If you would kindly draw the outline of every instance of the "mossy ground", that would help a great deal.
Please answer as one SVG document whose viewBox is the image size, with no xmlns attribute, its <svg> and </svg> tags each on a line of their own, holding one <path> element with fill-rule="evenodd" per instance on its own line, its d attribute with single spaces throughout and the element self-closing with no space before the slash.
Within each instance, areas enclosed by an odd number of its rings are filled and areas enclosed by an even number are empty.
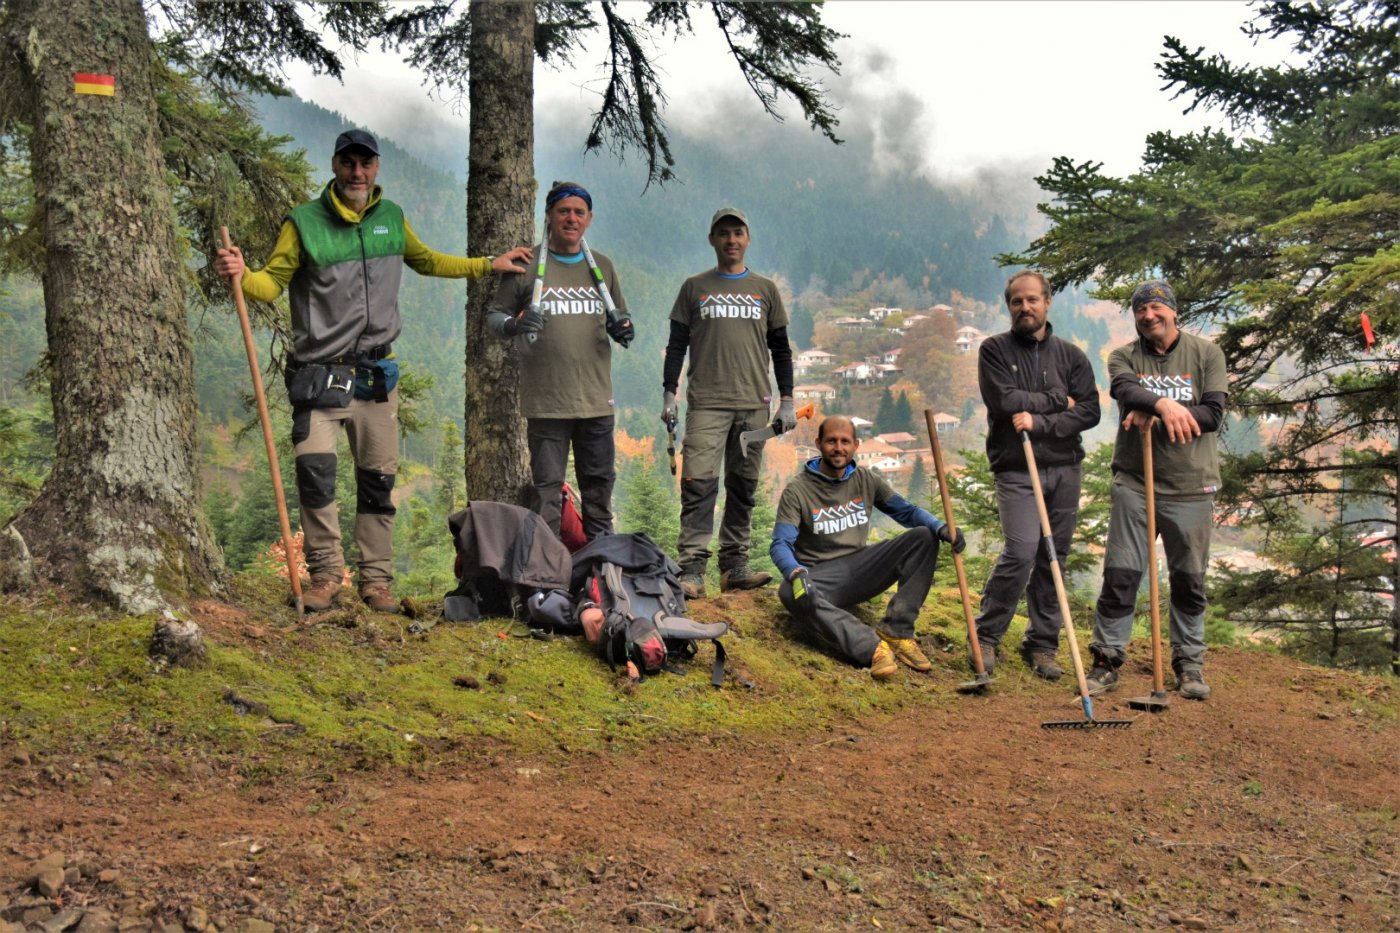
<svg viewBox="0 0 1400 933">
<path fill-rule="evenodd" d="M 239 578 L 235 604 L 198 603 L 189 614 L 204 627 L 209 657 L 194 669 L 168 668 L 148 658 L 153 621 L 73 607 L 57 598 L 0 601 L 0 733 L 37 752 L 155 740 L 277 771 L 340 761 L 365 765 L 427 765 L 447 755 L 508 749 L 530 754 L 624 747 L 659 737 L 768 734 L 829 728 L 835 723 L 948 702 L 950 683 L 966 678 L 964 625 L 956 589 L 935 588 L 918 623 L 918 635 L 937 664 L 932 675 L 910 674 L 884 685 L 799 639 L 772 590 L 722 595 L 690 606 L 697 619 L 729 621 L 730 675 L 720 690 L 709 686 L 710 646 L 704 643 L 682 676 L 662 674 L 631 688 L 579 638 L 536 640 L 521 625 L 498 619 L 463 625 L 440 623 L 423 635 L 410 634 L 407 617 L 371 613 L 347 593 L 339 609 L 298 622 L 275 579 L 250 573 Z M 414 601 L 428 620 L 438 617 L 440 600 Z"/>
<path fill-rule="evenodd" d="M 720 690 L 708 683 L 712 648 L 706 643 L 682 675 L 662 674 L 631 688 L 579 638 L 536 640 L 521 625 L 498 619 L 463 625 L 440 623 L 423 635 L 411 634 L 407 617 L 371 613 L 346 593 L 339 608 L 301 622 L 283 605 L 282 583 L 269 576 L 250 574 L 238 578 L 236 604 L 198 603 L 189 614 L 205 628 L 208 659 L 195 669 L 167 668 L 147 657 L 153 621 L 76 608 L 57 599 L 0 601 L 0 736 L 37 751 L 79 751 L 88 745 L 157 744 L 198 750 L 199 755 L 237 760 L 248 773 L 293 771 L 341 765 L 430 767 L 436 762 L 477 753 L 547 754 L 622 748 L 660 738 L 768 735 L 839 728 L 841 724 L 954 702 L 951 686 L 968 678 L 965 626 L 956 587 L 935 585 L 919 618 L 917 634 L 936 666 L 929 676 L 907 672 L 883 685 L 800 638 L 772 589 L 723 595 L 690 604 L 694 617 L 729 622 L 730 675 Z M 1020 618 L 1003 644 L 1003 661 L 996 674 L 999 693 L 1039 689 L 1022 664 L 1005 657 L 1019 641 Z M 427 621 L 440 617 L 440 599 L 412 601 Z M 878 620 L 878 603 L 863 610 L 868 622 Z M 1088 619 L 1087 607 L 1074 606 L 1076 619 Z M 1089 633 L 1080 628 L 1081 651 Z"/>
</svg>

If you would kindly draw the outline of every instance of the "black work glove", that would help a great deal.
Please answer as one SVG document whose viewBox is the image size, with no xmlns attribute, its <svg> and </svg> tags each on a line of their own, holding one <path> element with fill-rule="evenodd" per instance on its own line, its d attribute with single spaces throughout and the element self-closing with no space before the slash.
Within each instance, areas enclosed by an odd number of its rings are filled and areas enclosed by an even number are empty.
<svg viewBox="0 0 1400 933">
<path fill-rule="evenodd" d="M 532 308 L 528 308 L 520 315 L 509 319 L 504 323 L 503 332 L 508 336 L 537 334 L 544 329 L 544 321 L 540 313 Z"/>
<path fill-rule="evenodd" d="M 816 595 L 816 590 L 806 569 L 802 568 L 790 579 L 794 602 L 799 609 L 805 613 L 810 613 L 814 607 Z"/>
<path fill-rule="evenodd" d="M 628 348 L 635 335 L 635 331 L 629 316 L 619 316 L 608 321 L 606 327 L 608 335 L 623 348 Z"/>
<path fill-rule="evenodd" d="M 950 526 L 943 524 L 936 533 L 938 538 L 943 541 L 952 545 L 952 549 L 955 554 L 962 554 L 966 546 L 966 541 L 961 529 L 957 529 L 955 534 L 950 534 Z"/>
</svg>

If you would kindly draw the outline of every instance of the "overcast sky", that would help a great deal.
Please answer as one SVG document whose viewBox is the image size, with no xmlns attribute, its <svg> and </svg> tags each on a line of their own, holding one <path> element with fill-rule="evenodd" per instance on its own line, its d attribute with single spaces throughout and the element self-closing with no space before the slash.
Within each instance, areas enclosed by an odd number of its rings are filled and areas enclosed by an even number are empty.
<svg viewBox="0 0 1400 933">
<path fill-rule="evenodd" d="M 1036 174 L 1056 155 L 1104 161 L 1109 172 L 1125 174 L 1138 167 L 1145 134 L 1158 129 L 1188 130 L 1221 123 L 1215 114 L 1181 115 L 1185 102 L 1171 100 L 1154 68 L 1168 33 L 1239 63 L 1276 63 L 1289 54 L 1284 42 L 1254 44 L 1238 31 L 1253 15 L 1246 4 L 1221 0 L 1119 2 L 994 2 L 827 0 L 823 21 L 849 37 L 838 44 L 843 76 L 826 82 L 848 122 L 859 111 L 893 159 L 920 162 L 932 175 L 957 177 L 987 168 L 1026 168 Z M 434 98 L 409 70 L 390 55 L 375 52 L 349 65 L 344 85 L 297 68 L 289 73 L 297 93 L 370 127 L 402 126 L 406 114 L 464 122 L 466 117 Z M 696 36 L 656 46 L 658 64 L 667 77 L 668 121 L 678 127 L 700 126 L 722 115 L 743 120 L 758 112 L 756 103 L 734 97 L 747 90 L 703 11 L 695 11 Z M 536 100 L 542 114 L 557 105 L 587 115 L 597 105 L 599 55 L 579 54 L 576 72 L 561 74 L 536 66 Z M 788 122 L 802 128 L 799 113 Z"/>
</svg>

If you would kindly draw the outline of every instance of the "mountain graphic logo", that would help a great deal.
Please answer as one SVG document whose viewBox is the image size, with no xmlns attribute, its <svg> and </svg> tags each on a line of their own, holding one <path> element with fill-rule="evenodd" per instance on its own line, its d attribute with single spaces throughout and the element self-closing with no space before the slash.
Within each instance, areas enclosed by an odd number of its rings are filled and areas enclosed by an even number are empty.
<svg viewBox="0 0 1400 933">
<path fill-rule="evenodd" d="M 863 497 L 856 497 L 843 504 L 811 509 L 812 527 L 813 533 L 826 535 L 837 534 L 852 528 L 867 525 L 870 521 Z"/>
<path fill-rule="evenodd" d="M 1141 385 L 1146 389 L 1161 397 L 1165 397 L 1183 403 L 1193 401 L 1195 397 L 1192 377 L 1191 373 L 1157 375 L 1139 373 L 1138 377 Z"/>
</svg>

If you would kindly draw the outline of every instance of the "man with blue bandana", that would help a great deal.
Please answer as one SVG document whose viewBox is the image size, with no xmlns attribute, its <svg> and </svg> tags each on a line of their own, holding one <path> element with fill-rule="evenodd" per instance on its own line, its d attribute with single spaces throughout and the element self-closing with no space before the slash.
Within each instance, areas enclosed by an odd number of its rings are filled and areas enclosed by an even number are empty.
<svg viewBox="0 0 1400 933">
<path fill-rule="evenodd" d="M 557 182 L 545 198 L 546 240 L 534 254 L 535 278 L 524 276 L 503 280 L 488 308 L 488 325 L 505 339 L 513 340 L 521 358 L 520 407 L 526 419 L 532 478 L 530 507 L 545 520 L 557 536 L 560 532 L 562 489 L 571 448 L 580 493 L 584 531 L 589 540 L 612 530 L 611 496 L 615 480 L 614 409 L 611 375 L 611 340 L 628 347 L 635 333 L 615 270 L 607 255 L 589 250 L 583 237 L 592 220 L 592 198 L 585 188 L 573 182 Z"/>
<path fill-rule="evenodd" d="M 922 673 L 933 667 L 915 639 L 915 623 L 930 586 L 942 541 L 961 554 L 966 544 L 961 529 L 953 536 L 945 523 L 899 496 L 877 473 L 853 463 L 859 444 L 851 420 L 835 415 L 819 424 L 817 440 L 821 455 L 807 462 L 781 495 L 769 553 L 783 577 L 778 596 L 798 624 L 821 643 L 855 666 L 868 667 L 874 680 L 887 680 L 899 670 L 895 659 Z M 860 622 L 848 608 L 875 597 L 897 583 L 899 589 L 887 605 L 883 621 L 874 629 Z M 890 516 L 910 531 L 867 547 L 874 508 Z"/>
<path fill-rule="evenodd" d="M 495 273 L 520 273 L 530 249 L 521 246 L 494 258 L 464 258 L 433 252 L 418 239 L 399 206 L 383 197 L 376 180 L 380 162 L 377 140 L 365 130 L 347 130 L 336 139 L 332 163 L 334 177 L 317 199 L 295 208 L 284 221 L 272 255 L 261 270 L 246 273 L 240 249 L 220 249 L 213 268 L 226 279 L 242 274 L 241 289 L 248 298 L 271 303 L 288 289 L 293 339 L 287 374 L 290 391 L 319 372 L 317 392 L 326 386 L 331 365 L 354 375 L 341 392 L 322 392 L 314 399 L 293 398 L 292 432 L 304 554 L 312 582 L 302 595 L 306 611 L 329 610 L 338 599 L 344 568 L 336 495 L 337 440 L 344 430 L 356 469 L 357 505 L 355 523 L 360 596 L 375 611 L 397 612 L 400 604 L 391 596 L 394 507 L 391 496 L 397 471 L 398 431 L 397 365 L 391 346 L 402 328 L 397 295 L 405 264 L 423 276 L 476 279 Z"/>
<path fill-rule="evenodd" d="M 785 432 L 795 426 L 791 346 L 787 334 L 788 316 L 776 283 L 750 269 L 744 262 L 751 235 L 745 213 L 729 206 L 716 211 L 710 222 L 709 242 L 716 255 L 716 267 L 685 280 L 673 305 L 664 367 L 662 420 L 672 429 L 678 419 L 677 390 L 687 351 L 691 357 L 686 386 L 687 404 L 682 460 L 680 532 L 678 538 L 680 584 L 688 598 L 703 598 L 722 464 L 726 499 L 719 535 L 720 591 L 758 588 L 771 582 L 771 575 L 750 569 L 751 520 L 762 461 L 762 447 L 756 446 L 746 453 L 740 443 L 741 433 L 768 426 L 773 392 L 769 376 L 769 359 L 780 397 L 775 417 Z"/>
<path fill-rule="evenodd" d="M 1111 394 L 1122 414 L 1114 450 L 1112 501 L 1101 592 L 1097 602 L 1091 648 L 1095 664 L 1087 680 L 1091 695 L 1115 689 L 1131 635 L 1137 593 L 1148 560 L 1155 560 L 1155 542 L 1147 542 L 1145 483 L 1142 431 L 1151 431 L 1156 525 L 1166 554 L 1170 591 L 1169 631 L 1173 669 L 1180 694 L 1186 699 L 1206 700 L 1211 692 L 1203 677 L 1206 594 L 1205 583 L 1215 493 L 1221 484 L 1216 440 L 1223 421 L 1228 389 L 1226 363 L 1222 350 L 1209 340 L 1179 330 L 1177 302 L 1170 285 L 1160 280 L 1141 283 L 1130 298 L 1138 339 L 1111 352 L 1108 362 Z"/>
</svg>

